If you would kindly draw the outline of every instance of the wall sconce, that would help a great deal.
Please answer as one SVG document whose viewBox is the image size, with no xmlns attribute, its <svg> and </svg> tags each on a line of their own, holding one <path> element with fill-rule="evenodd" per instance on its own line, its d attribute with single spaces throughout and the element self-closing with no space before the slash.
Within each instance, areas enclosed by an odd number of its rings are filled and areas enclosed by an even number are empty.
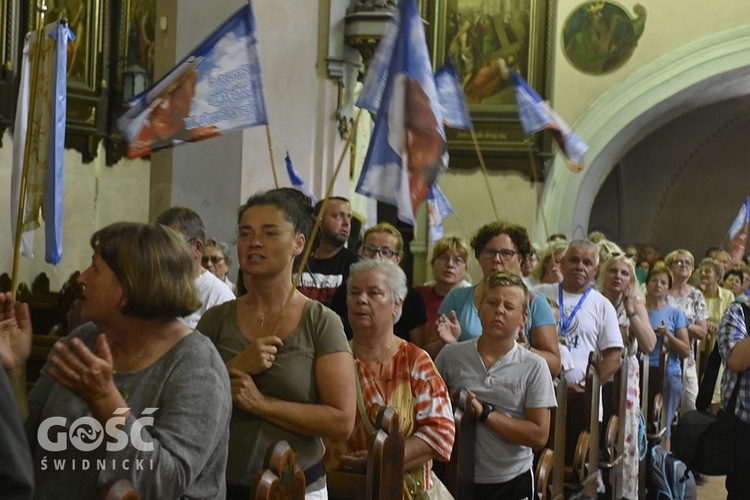
<svg viewBox="0 0 750 500">
<path fill-rule="evenodd" d="M 135 96 L 145 91 L 149 85 L 149 76 L 147 70 L 136 64 L 135 64 L 128 67 L 123 74 L 123 97 L 126 102 L 128 102 Z"/>
</svg>

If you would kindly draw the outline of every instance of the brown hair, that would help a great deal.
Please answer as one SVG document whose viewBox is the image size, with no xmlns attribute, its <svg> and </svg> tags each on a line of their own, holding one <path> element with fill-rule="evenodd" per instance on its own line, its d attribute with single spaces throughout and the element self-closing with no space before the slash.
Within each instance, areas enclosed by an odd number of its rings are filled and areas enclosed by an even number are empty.
<svg viewBox="0 0 750 500">
<path fill-rule="evenodd" d="M 127 300 L 122 309 L 122 313 L 130 316 L 153 319 L 161 318 L 165 319 L 187 316 L 202 306 L 193 283 L 193 261 L 184 237 L 170 228 L 160 224 L 144 224 L 128 222 L 120 222 L 109 225 L 93 234 L 90 241 L 91 246 L 113 271 L 123 289 L 123 293 Z"/>
</svg>

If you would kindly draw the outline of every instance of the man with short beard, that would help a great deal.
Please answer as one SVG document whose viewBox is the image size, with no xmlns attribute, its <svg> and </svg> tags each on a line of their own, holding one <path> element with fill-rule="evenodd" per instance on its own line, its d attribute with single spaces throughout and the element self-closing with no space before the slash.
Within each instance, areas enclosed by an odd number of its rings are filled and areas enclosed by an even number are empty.
<svg viewBox="0 0 750 500">
<path fill-rule="evenodd" d="M 331 197 L 326 206 L 325 213 L 321 215 L 322 200 L 316 204 L 315 209 L 316 216 L 321 217 L 320 230 L 320 243 L 314 253 L 309 260 L 300 280 L 298 290 L 306 296 L 327 305 L 329 304 L 334 293 L 339 286 L 345 283 L 349 275 L 349 267 L 360 259 L 357 255 L 344 246 L 348 240 L 351 228 L 351 211 L 349 201 L 342 197 Z"/>
</svg>

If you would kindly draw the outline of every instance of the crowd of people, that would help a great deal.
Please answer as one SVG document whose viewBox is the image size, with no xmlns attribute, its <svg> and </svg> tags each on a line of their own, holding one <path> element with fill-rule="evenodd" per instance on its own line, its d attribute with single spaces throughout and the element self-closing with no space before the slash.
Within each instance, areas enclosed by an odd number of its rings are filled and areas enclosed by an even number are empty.
<svg viewBox="0 0 750 500">
<path fill-rule="evenodd" d="M 556 379 L 563 376 L 572 392 L 581 392 L 590 353 L 594 352 L 604 384 L 627 362 L 623 497 L 638 498 L 640 376 L 637 355 L 647 357 L 649 370 L 656 370 L 663 345 L 669 352 L 666 374 L 667 449 L 675 415 L 695 408 L 705 358 L 715 347 L 724 360 L 718 384 L 710 388 L 714 411 L 725 407 L 736 383 L 741 385 L 736 407 L 738 464 L 749 462 L 750 420 L 750 344 L 745 319 L 750 269 L 718 248 L 696 265 L 692 252 L 677 248 L 662 258 L 653 245 L 621 248 L 600 234 L 570 242 L 555 234 L 542 248 L 532 245 L 525 227 L 499 220 L 482 226 L 470 241 L 447 235 L 434 244 L 431 259 L 433 281 L 412 288 L 400 266 L 405 250 L 400 231 L 386 222 L 368 228 L 356 250 L 347 249 L 352 217 L 348 199 L 335 197 L 314 205 L 300 192 L 282 188 L 252 195 L 238 210 L 236 252 L 239 269 L 235 283 L 229 277 L 234 252 L 224 243 L 207 237 L 200 215 L 186 207 L 169 208 L 153 224 L 115 223 L 98 231 L 91 237 L 92 264 L 77 278 L 83 294 L 75 308 L 78 327 L 55 344 L 39 378 L 27 396 L 25 375 L 33 337 L 30 310 L 7 293 L 0 295 L 0 355 L 4 369 L 0 379 L 0 487 L 7 498 L 97 498 L 115 480 L 127 478 L 143 498 L 249 498 L 270 443 L 287 440 L 306 478 L 306 498 L 327 499 L 327 470 L 365 471 L 377 412 L 386 404 L 396 410 L 404 437 L 404 498 L 448 498 L 431 463 L 450 460 L 455 434 L 450 392 L 461 387 L 473 395 L 472 409 L 478 419 L 474 481 L 476 498 L 523 499 L 535 496 L 534 452 L 547 444 Z M 742 467 L 726 478 L 730 498 L 739 497 L 749 484 Z M 472 285 L 466 273 L 470 251 L 482 269 L 481 279 Z M 308 245 L 315 245 L 303 268 L 300 261 Z M 317 217 L 320 237 L 310 239 Z"/>
</svg>

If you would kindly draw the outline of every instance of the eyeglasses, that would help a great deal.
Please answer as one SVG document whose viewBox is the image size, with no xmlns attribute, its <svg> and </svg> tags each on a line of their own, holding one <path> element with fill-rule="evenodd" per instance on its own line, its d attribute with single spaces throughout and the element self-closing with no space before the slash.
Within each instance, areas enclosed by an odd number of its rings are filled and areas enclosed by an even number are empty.
<svg viewBox="0 0 750 500">
<path fill-rule="evenodd" d="M 499 256 L 502 260 L 506 262 L 511 260 L 515 255 L 521 253 L 516 251 L 507 249 L 501 249 L 499 250 L 484 248 L 480 254 L 491 259 L 494 259 Z"/>
<path fill-rule="evenodd" d="M 392 258 L 400 254 L 398 251 L 391 249 L 387 247 L 378 247 L 371 245 L 363 245 L 362 250 L 363 254 L 368 257 L 374 257 L 378 255 L 378 254 L 386 258 Z"/>
<path fill-rule="evenodd" d="M 693 264 L 692 260 L 688 259 L 681 259 L 677 260 L 674 260 L 672 263 L 681 267 L 691 267 Z"/>
<path fill-rule="evenodd" d="M 225 257 L 217 256 L 203 256 L 201 260 L 202 264 L 204 265 L 208 264 L 209 261 L 216 265 L 223 261 Z"/>
<path fill-rule="evenodd" d="M 452 257 L 446 254 L 441 254 L 435 258 L 436 260 L 446 264 L 452 261 L 456 266 L 464 265 L 466 263 L 464 259 L 460 257 Z"/>
</svg>

